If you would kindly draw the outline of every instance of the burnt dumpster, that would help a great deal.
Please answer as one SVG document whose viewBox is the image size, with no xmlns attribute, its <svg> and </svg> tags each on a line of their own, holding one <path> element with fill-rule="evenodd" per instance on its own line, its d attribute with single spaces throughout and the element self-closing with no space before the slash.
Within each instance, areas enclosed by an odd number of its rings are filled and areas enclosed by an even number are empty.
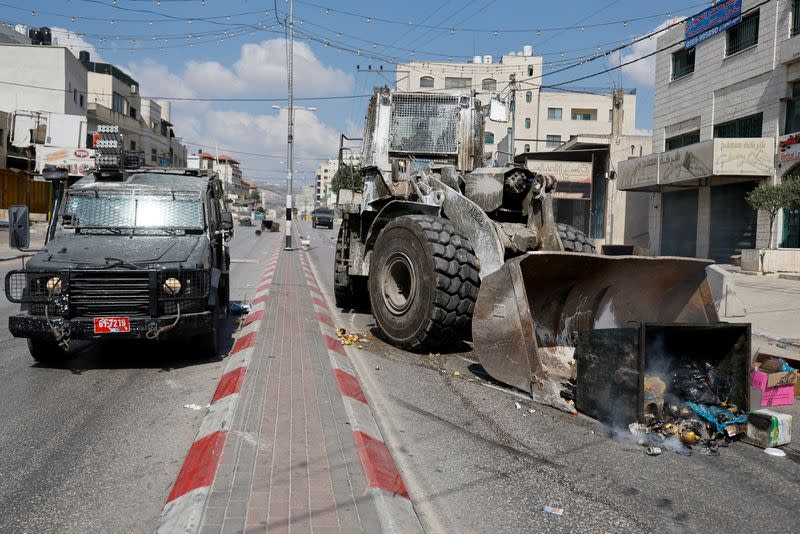
<svg viewBox="0 0 800 534">
<path fill-rule="evenodd" d="M 648 424 L 667 423 L 685 416 L 697 417 L 690 406 L 713 406 L 738 413 L 747 407 L 748 377 L 750 362 L 750 325 L 723 323 L 699 324 L 667 324 L 639 323 L 629 327 L 582 331 L 577 334 L 575 357 L 577 367 L 576 408 L 581 412 L 613 427 L 626 426 L 634 422 Z"/>
</svg>

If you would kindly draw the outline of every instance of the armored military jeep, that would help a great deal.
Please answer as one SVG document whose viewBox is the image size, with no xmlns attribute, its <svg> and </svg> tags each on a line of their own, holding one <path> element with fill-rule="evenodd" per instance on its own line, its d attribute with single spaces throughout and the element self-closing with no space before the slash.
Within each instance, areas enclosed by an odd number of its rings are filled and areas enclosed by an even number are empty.
<svg viewBox="0 0 800 534">
<path fill-rule="evenodd" d="M 185 339 L 189 344 L 186 353 L 199 358 L 217 355 L 220 324 L 229 307 L 229 251 L 226 243 L 233 231 L 231 215 L 226 211 L 221 183 L 217 176 L 204 171 L 166 168 L 95 172 L 69 184 L 68 176 L 50 172 L 57 193 L 44 247 L 30 258 L 24 269 L 8 272 L 4 285 L 8 300 L 22 305 L 20 313 L 9 317 L 9 329 L 13 336 L 27 338 L 31 356 L 38 361 L 63 358 L 71 340 L 95 340 L 137 338 L 151 340 Z M 29 243 L 27 207 L 14 205 L 9 214 L 11 245 L 27 249 Z"/>
</svg>

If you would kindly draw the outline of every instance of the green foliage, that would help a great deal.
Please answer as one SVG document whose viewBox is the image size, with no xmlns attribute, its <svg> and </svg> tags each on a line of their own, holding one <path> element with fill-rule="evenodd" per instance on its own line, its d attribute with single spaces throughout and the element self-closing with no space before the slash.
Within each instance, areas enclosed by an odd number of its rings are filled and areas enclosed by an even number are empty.
<svg viewBox="0 0 800 534">
<path fill-rule="evenodd" d="M 773 227 L 776 216 L 783 209 L 788 209 L 796 205 L 800 204 L 800 182 L 796 179 L 784 180 L 781 184 L 775 185 L 771 184 L 765 181 L 758 185 L 754 190 L 747 194 L 746 199 L 749 204 L 755 209 L 765 211 L 769 217 L 769 247 L 772 248 L 772 243 Z"/>
<path fill-rule="evenodd" d="M 361 190 L 363 186 L 363 176 L 359 167 L 350 165 L 342 164 L 337 171 L 332 180 L 331 184 L 331 188 L 336 194 L 341 189 Z"/>
</svg>

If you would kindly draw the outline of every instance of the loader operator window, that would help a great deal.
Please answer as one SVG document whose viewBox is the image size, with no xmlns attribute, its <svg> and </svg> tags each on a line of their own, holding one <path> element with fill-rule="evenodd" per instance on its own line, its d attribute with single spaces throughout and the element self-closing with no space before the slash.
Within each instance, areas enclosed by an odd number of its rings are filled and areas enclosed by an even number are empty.
<svg viewBox="0 0 800 534">
<path fill-rule="evenodd" d="M 69 220 L 75 230 L 140 229 L 177 229 L 202 231 L 204 227 L 204 219 L 200 195 L 141 192 L 132 191 L 125 192 L 82 191 L 69 193 L 62 211 L 62 220 Z"/>
</svg>

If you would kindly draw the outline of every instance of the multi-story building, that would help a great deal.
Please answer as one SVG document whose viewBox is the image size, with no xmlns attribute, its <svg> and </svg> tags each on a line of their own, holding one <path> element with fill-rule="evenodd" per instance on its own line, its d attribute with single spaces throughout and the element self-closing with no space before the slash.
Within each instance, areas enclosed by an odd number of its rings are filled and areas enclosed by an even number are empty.
<svg viewBox="0 0 800 534">
<path fill-rule="evenodd" d="M 512 113 L 506 113 L 497 120 L 487 120 L 485 124 L 485 151 L 487 160 L 509 160 L 508 148 L 513 125 L 514 131 L 514 154 L 552 150 L 578 135 L 609 135 L 611 131 L 611 114 L 613 99 L 611 94 L 597 94 L 566 91 L 546 91 L 541 89 L 543 57 L 533 55 L 533 48 L 527 44 L 521 51 L 503 55 L 498 63 L 490 56 L 475 56 L 473 63 L 455 62 L 411 62 L 397 66 L 396 86 L 400 91 L 451 92 L 475 91 L 482 104 L 488 105 L 492 99 L 500 99 L 516 111 Z M 622 135 L 635 134 L 636 102 L 635 90 L 625 95 L 625 115 L 622 126 Z M 516 81 L 513 107 L 510 96 L 510 80 L 513 75 Z"/>
<path fill-rule="evenodd" d="M 245 200 L 249 194 L 249 190 L 242 178 L 242 173 L 239 161 L 225 154 L 215 156 L 207 152 L 199 151 L 199 169 L 210 169 L 218 173 L 227 197 L 232 201 L 236 201 Z"/>
<path fill-rule="evenodd" d="M 670 28 L 657 41 L 653 142 L 654 155 L 620 164 L 620 186 L 627 190 L 651 193 L 649 223 L 650 251 L 654 254 L 695 256 L 730 263 L 732 256 L 742 255 L 742 267 L 749 270 L 800 270 L 800 210 L 785 211 L 778 216 L 772 244 L 768 242 L 770 231 L 767 213 L 758 213 L 746 202 L 746 195 L 763 181 L 777 183 L 789 176 L 800 176 L 800 146 L 797 135 L 800 130 L 800 0 L 743 0 L 740 20 L 736 1 L 719 2 L 731 15 L 729 19 L 716 20 L 725 26 L 714 27 L 705 13 Z M 695 32 L 709 27 L 713 28 L 696 43 Z M 779 250 L 758 250 L 777 246 Z"/>
<path fill-rule="evenodd" d="M 88 72 L 89 104 L 88 114 L 89 130 L 95 131 L 98 124 L 114 124 L 119 126 L 127 150 L 141 153 L 145 166 L 160 166 L 185 167 L 187 163 L 187 149 L 175 135 L 171 121 L 171 104 L 166 101 L 141 98 L 139 91 L 139 83 L 114 65 L 92 61 L 88 52 L 80 51 L 80 60 Z"/>
<path fill-rule="evenodd" d="M 335 195 L 332 186 L 333 179 L 339 169 L 340 163 L 339 159 L 330 159 L 319 165 L 315 174 L 315 198 L 317 206 L 326 207 L 331 207 L 335 202 Z M 360 166 L 360 154 L 352 150 L 343 150 L 341 162 L 346 165 L 353 166 Z"/>
</svg>

